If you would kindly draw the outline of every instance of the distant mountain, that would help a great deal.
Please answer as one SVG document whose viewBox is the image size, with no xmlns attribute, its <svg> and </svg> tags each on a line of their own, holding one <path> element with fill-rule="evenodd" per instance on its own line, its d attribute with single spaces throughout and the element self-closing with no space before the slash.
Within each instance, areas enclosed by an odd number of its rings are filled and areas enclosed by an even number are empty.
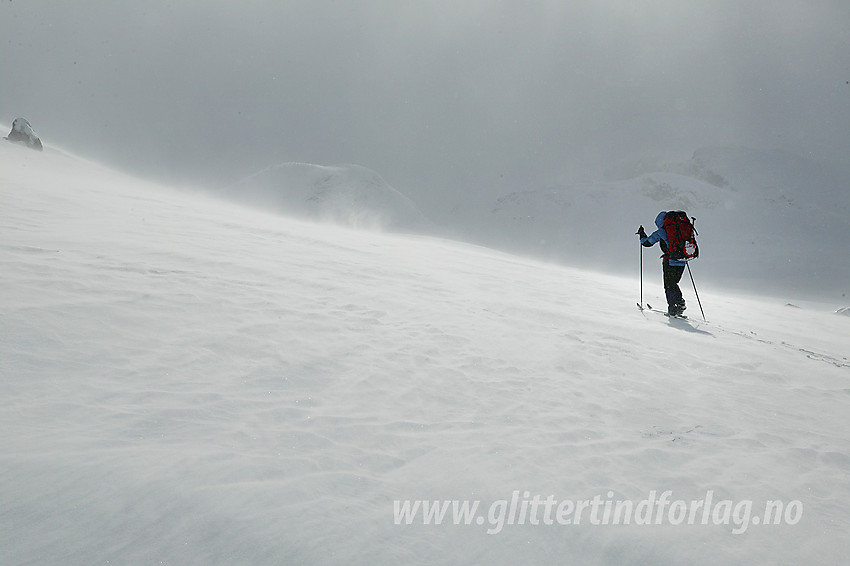
<svg viewBox="0 0 850 566">
<path fill-rule="evenodd" d="M 642 223 L 648 231 L 654 230 L 653 220 L 659 211 L 682 209 L 696 217 L 702 256 L 692 266 L 714 282 L 757 290 L 792 291 L 796 294 L 850 293 L 850 262 L 846 261 L 846 248 L 850 240 L 850 193 L 847 181 L 837 174 L 805 158 L 783 152 L 726 147 L 697 150 L 689 161 L 638 169 L 631 177 L 621 180 L 534 189 L 506 194 L 478 211 L 465 236 L 479 243 L 554 260 L 619 271 L 636 269 L 639 251 L 634 233 Z M 644 260 L 655 260 L 660 253 L 657 247 L 644 251 Z"/>
<path fill-rule="evenodd" d="M 390 185 L 376 172 L 358 165 L 323 166 L 303 163 L 283 163 L 260 171 L 244 179 L 226 193 L 228 197 L 279 212 L 313 220 L 327 221 L 353 227 L 380 228 L 395 231 L 421 231 L 430 227 L 430 222 L 410 199 Z"/>
</svg>

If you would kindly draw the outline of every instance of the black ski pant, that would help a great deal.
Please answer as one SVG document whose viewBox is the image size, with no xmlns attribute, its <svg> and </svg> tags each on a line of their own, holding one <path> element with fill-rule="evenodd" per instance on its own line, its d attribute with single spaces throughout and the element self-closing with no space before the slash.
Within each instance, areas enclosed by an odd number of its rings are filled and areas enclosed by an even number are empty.
<svg viewBox="0 0 850 566">
<path fill-rule="evenodd" d="M 665 258 L 663 261 L 663 279 L 668 308 L 684 303 L 683 296 L 679 284 L 685 270 L 685 266 L 676 266 L 670 265 L 669 260 Z"/>
</svg>

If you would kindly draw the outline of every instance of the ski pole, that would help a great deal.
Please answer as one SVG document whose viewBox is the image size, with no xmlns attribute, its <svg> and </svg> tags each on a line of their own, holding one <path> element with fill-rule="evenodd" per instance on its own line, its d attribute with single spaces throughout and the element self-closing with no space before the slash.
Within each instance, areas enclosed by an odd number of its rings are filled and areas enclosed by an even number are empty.
<svg viewBox="0 0 850 566">
<path fill-rule="evenodd" d="M 697 300 L 704 320 L 706 320 L 706 319 L 697 290 L 688 261 L 686 264 L 688 268 L 688 272 L 692 282 Z"/>
<path fill-rule="evenodd" d="M 638 304 L 639 308 L 643 309 L 643 246 L 641 242 L 640 247 L 640 303 Z M 642 229 L 642 225 L 636 234 L 640 235 Z"/>
<path fill-rule="evenodd" d="M 640 248 L 640 305 L 643 309 L 643 260 L 643 246 L 641 243 Z"/>
</svg>

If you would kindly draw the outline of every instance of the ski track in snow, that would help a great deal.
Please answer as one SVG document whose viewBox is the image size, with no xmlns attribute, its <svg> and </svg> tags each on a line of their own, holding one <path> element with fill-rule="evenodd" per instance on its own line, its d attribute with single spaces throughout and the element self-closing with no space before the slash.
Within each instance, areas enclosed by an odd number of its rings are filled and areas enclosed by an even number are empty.
<svg viewBox="0 0 850 566">
<path fill-rule="evenodd" d="M 750 340 L 754 340 L 763 344 L 772 345 L 780 345 L 805 355 L 809 359 L 823 362 L 838 367 L 850 367 L 850 359 L 843 357 L 839 359 L 835 357 L 821 353 L 816 352 L 782 341 L 776 342 L 762 338 L 754 331 L 744 331 L 726 328 L 724 326 L 713 324 L 708 319 L 700 319 L 693 315 L 684 320 L 680 319 L 668 320 L 669 325 L 697 333 L 708 333 L 700 329 L 703 327 L 710 327 L 715 329 L 720 332 L 727 333 Z M 648 312 L 652 312 L 663 315 L 663 311 L 648 309 Z"/>
<path fill-rule="evenodd" d="M 850 438 L 847 323 L 822 304 L 791 310 L 777 300 L 748 298 L 700 289 L 710 322 L 670 320 L 634 309 L 636 282 L 540 263 L 477 247 L 433 238 L 360 232 L 277 217 L 122 177 L 48 149 L 37 155 L 13 146 L 0 149 L 0 366 L 3 391 L 0 499 L 0 563 L 333 564 L 667 564 L 842 563 L 850 545 Z M 609 491 L 635 501 L 668 489 L 681 499 L 701 499 L 710 488 L 718 499 L 802 500 L 806 514 L 800 524 L 757 527 L 735 536 L 729 526 L 512 526 L 493 536 L 479 525 L 393 525 L 393 499 L 509 499 L 513 490 L 584 500 Z"/>
</svg>

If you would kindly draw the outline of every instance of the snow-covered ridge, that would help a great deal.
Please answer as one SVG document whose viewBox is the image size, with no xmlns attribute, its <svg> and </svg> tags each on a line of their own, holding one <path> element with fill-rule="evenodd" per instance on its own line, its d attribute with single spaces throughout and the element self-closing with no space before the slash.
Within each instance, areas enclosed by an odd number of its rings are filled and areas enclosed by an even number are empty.
<svg viewBox="0 0 850 566">
<path fill-rule="evenodd" d="M 410 199 L 388 184 L 376 171 L 357 165 L 324 166 L 293 162 L 272 166 L 247 177 L 226 193 L 229 197 L 279 212 L 315 220 L 328 221 L 347 226 L 362 228 L 383 228 L 395 231 L 423 231 L 429 228 L 428 220 Z"/>
</svg>

